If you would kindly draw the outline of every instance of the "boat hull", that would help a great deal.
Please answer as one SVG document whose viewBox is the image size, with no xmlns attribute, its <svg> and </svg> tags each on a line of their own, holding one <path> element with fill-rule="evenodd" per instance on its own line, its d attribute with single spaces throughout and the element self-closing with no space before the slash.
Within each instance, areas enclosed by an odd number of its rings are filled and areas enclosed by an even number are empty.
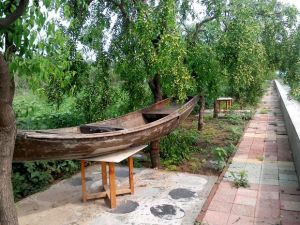
<svg viewBox="0 0 300 225">
<path fill-rule="evenodd" d="M 145 144 L 158 139 L 168 134 L 178 127 L 178 126 L 191 112 L 197 102 L 198 97 L 194 97 L 189 101 L 177 110 L 162 118 L 152 122 L 139 125 L 140 122 L 137 122 L 138 126 L 125 129 L 115 132 L 109 132 L 101 134 L 90 134 L 86 135 L 75 133 L 69 133 L 61 135 L 58 133 L 38 133 L 19 131 L 17 137 L 15 150 L 13 160 L 15 162 L 42 160 L 75 159 L 90 158 L 95 157 L 126 149 L 130 147 Z M 130 120 L 130 118 L 136 118 L 140 115 L 148 111 L 151 107 L 132 113 L 118 119 L 114 119 L 100 122 L 101 125 L 112 124 L 117 124 L 119 120 L 124 124 Z M 159 103 L 154 105 L 154 108 L 159 108 Z"/>
</svg>

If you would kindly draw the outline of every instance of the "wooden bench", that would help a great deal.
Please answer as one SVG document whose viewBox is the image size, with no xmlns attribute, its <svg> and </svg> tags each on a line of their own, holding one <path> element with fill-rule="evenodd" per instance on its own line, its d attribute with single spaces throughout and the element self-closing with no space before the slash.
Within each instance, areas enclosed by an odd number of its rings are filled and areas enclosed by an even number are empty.
<svg viewBox="0 0 300 225">
<path fill-rule="evenodd" d="M 133 167 L 133 160 L 132 156 L 136 153 L 148 146 L 146 145 L 141 146 L 133 147 L 126 150 L 121 151 L 99 157 L 83 159 L 81 161 L 81 169 L 82 191 L 82 199 L 84 203 L 88 200 L 103 198 L 108 198 L 111 209 L 116 207 L 116 195 L 133 194 L 134 192 Z M 86 186 L 86 174 L 85 163 L 86 161 L 97 162 L 101 162 L 102 183 L 104 190 L 96 193 L 88 193 Z M 128 159 L 129 177 L 129 186 L 124 188 L 116 188 L 115 163 L 119 163 L 125 159 Z M 107 163 L 109 168 L 109 174 L 108 172 L 109 177 L 107 177 Z"/>
</svg>

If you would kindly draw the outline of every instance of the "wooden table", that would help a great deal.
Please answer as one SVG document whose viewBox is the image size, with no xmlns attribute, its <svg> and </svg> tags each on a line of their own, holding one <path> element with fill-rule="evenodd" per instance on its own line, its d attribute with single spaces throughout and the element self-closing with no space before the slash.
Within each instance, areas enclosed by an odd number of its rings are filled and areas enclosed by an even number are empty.
<svg viewBox="0 0 300 225">
<path fill-rule="evenodd" d="M 217 99 L 216 102 L 218 108 L 218 112 L 222 111 L 221 110 L 221 103 L 224 102 L 225 102 L 226 105 L 225 108 L 227 111 L 232 105 L 233 99 L 230 97 L 221 97 Z"/>
<path fill-rule="evenodd" d="M 82 199 L 84 203 L 88 200 L 103 198 L 108 198 L 111 209 L 116 207 L 116 195 L 133 194 L 134 192 L 133 167 L 133 160 L 132 155 L 133 155 L 148 146 L 146 144 L 141 146 L 133 147 L 126 150 L 121 151 L 99 157 L 83 159 L 81 161 L 81 169 L 82 191 Z M 86 187 L 86 178 L 85 163 L 86 161 L 101 162 L 101 166 L 102 182 L 104 190 L 96 193 L 88 193 Z M 119 163 L 125 159 L 128 159 L 129 177 L 129 187 L 121 188 L 117 189 L 115 179 L 116 179 L 115 172 L 115 163 Z M 109 167 L 109 177 L 107 177 L 107 163 Z"/>
</svg>

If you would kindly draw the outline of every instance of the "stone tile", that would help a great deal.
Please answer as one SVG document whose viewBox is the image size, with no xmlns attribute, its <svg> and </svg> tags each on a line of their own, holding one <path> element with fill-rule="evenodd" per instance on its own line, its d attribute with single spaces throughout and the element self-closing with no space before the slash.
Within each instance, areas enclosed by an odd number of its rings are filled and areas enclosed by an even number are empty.
<svg viewBox="0 0 300 225">
<path fill-rule="evenodd" d="M 256 203 L 257 199 L 256 201 L 256 198 L 254 198 L 243 196 L 239 196 L 237 195 L 234 201 L 235 204 L 238 204 L 251 206 L 255 207 Z"/>
<path fill-rule="evenodd" d="M 203 221 L 204 224 L 215 225 L 226 225 L 229 218 L 229 214 L 215 211 L 208 210 L 206 213 L 204 218 Z"/>
<path fill-rule="evenodd" d="M 285 210 L 294 211 L 300 212 L 300 202 L 290 201 L 281 201 L 281 209 Z"/>
<path fill-rule="evenodd" d="M 212 200 L 210 204 L 208 209 L 212 211 L 216 211 L 220 212 L 227 213 L 229 214 L 232 208 L 233 204 L 231 203 L 218 201 L 216 200 Z"/>
<path fill-rule="evenodd" d="M 279 185 L 279 180 L 277 179 L 261 179 L 260 182 L 260 184 L 264 184 L 263 185 L 265 184 L 270 185 Z"/>
<path fill-rule="evenodd" d="M 264 155 L 264 160 L 267 161 L 277 161 L 278 157 L 277 155 L 267 154 Z"/>
<path fill-rule="evenodd" d="M 292 175 L 297 176 L 297 175 L 295 170 L 291 170 L 279 169 L 279 173 L 281 174 Z"/>
<path fill-rule="evenodd" d="M 279 200 L 279 192 L 265 191 L 261 191 L 260 193 L 259 191 L 258 198 L 258 199 L 273 200 Z"/>
<path fill-rule="evenodd" d="M 230 203 L 233 203 L 235 199 L 235 195 L 227 195 L 221 194 L 217 192 L 214 197 L 213 199 L 218 201 Z"/>
<path fill-rule="evenodd" d="M 280 177 L 276 174 L 262 174 L 262 179 L 274 179 L 278 180 L 279 178 Z"/>
<path fill-rule="evenodd" d="M 280 225 L 300 225 L 300 223 L 298 222 L 282 221 L 281 221 Z"/>
<path fill-rule="evenodd" d="M 280 223 L 280 219 L 278 218 L 279 219 L 265 218 L 267 219 L 259 218 L 255 218 L 254 225 L 279 225 Z"/>
<path fill-rule="evenodd" d="M 256 184 L 260 184 L 260 178 L 250 177 L 249 179 L 248 177 L 248 182 L 251 183 Z"/>
<path fill-rule="evenodd" d="M 257 218 L 268 219 L 273 218 L 278 219 L 280 217 L 280 213 L 279 209 L 275 208 L 268 208 L 258 207 L 257 209 L 256 207 L 255 216 Z"/>
<path fill-rule="evenodd" d="M 258 194 L 258 191 L 254 190 L 251 190 L 243 188 L 239 188 L 237 191 L 237 196 L 244 196 L 252 198 L 256 198 Z"/>
<path fill-rule="evenodd" d="M 281 194 L 282 193 L 294 195 L 300 195 L 300 190 L 297 186 L 296 188 L 294 187 L 280 187 Z"/>
<path fill-rule="evenodd" d="M 221 189 L 236 189 L 233 185 L 233 183 L 232 182 L 222 181 L 220 182 L 222 183 L 220 183 L 218 188 Z"/>
<path fill-rule="evenodd" d="M 271 218 L 275 218 L 275 219 L 279 218 L 280 212 L 279 200 L 270 200 L 260 199 L 257 204 L 255 212 L 255 217 L 260 218 L 264 218 L 268 219 Z"/>
<path fill-rule="evenodd" d="M 300 202 L 300 195 L 295 195 L 291 194 L 281 193 L 280 196 L 280 200 L 285 201 L 289 201 Z"/>
<path fill-rule="evenodd" d="M 233 187 L 231 188 L 227 188 L 219 187 L 217 191 L 217 194 L 228 195 L 230 195 L 235 196 L 237 192 L 237 188 Z"/>
<path fill-rule="evenodd" d="M 230 225 L 253 225 L 254 223 L 254 218 L 250 217 L 240 216 L 232 214 L 230 216 L 227 224 Z"/>
<path fill-rule="evenodd" d="M 298 178 L 296 174 L 291 175 L 289 174 L 279 173 L 279 179 L 281 180 L 294 181 L 298 182 Z"/>
<path fill-rule="evenodd" d="M 300 212 L 295 211 L 291 211 L 281 210 L 280 212 L 282 221 L 287 222 L 296 222 L 300 223 Z"/>
<path fill-rule="evenodd" d="M 263 168 L 262 171 L 263 176 L 265 174 L 272 174 L 278 176 L 279 172 L 278 173 L 278 169 L 271 169 Z"/>
<path fill-rule="evenodd" d="M 285 187 L 298 188 L 299 186 L 299 185 L 298 181 L 292 181 L 284 180 L 280 180 L 279 183 L 280 187 Z"/>
<path fill-rule="evenodd" d="M 255 212 L 255 208 L 254 206 L 244 205 L 237 204 L 233 204 L 232 211 L 231 209 L 231 214 L 242 216 L 254 217 Z"/>
</svg>

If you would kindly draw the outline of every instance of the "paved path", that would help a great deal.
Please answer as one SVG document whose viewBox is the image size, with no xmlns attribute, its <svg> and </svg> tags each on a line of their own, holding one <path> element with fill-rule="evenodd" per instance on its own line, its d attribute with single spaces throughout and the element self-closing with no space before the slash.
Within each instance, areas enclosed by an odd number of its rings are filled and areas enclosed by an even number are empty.
<svg viewBox="0 0 300 225">
<path fill-rule="evenodd" d="M 279 104 L 279 99 L 274 88 L 272 87 L 268 89 L 256 114 L 250 122 L 231 164 L 225 176 L 211 202 L 203 220 L 203 224 L 216 225 L 263 225 L 267 224 L 272 225 L 300 225 L 300 196 L 299 185 L 294 166 L 292 156 L 284 123 Z M 232 187 L 232 183 L 233 179 L 230 172 L 238 172 L 243 170 L 247 172 L 250 185 L 248 188 L 236 188 Z"/>
<path fill-rule="evenodd" d="M 193 225 L 196 218 L 212 188 L 217 179 L 215 176 L 205 176 L 185 173 L 169 172 L 161 170 L 145 169 L 134 169 L 135 189 L 134 195 L 117 196 L 117 208 L 112 210 L 107 207 L 103 199 L 92 201 L 85 203 L 81 203 L 81 184 L 80 173 L 74 176 L 51 186 L 48 190 L 35 194 L 24 199 L 17 203 L 18 212 L 20 225 L 162 225 L 177 225 L 181 224 L 188 225 Z M 94 192 L 100 189 L 101 180 L 100 165 L 92 166 L 87 169 L 87 184 L 89 192 Z M 128 172 L 127 167 L 116 167 L 117 182 L 117 186 L 128 185 Z"/>
</svg>

